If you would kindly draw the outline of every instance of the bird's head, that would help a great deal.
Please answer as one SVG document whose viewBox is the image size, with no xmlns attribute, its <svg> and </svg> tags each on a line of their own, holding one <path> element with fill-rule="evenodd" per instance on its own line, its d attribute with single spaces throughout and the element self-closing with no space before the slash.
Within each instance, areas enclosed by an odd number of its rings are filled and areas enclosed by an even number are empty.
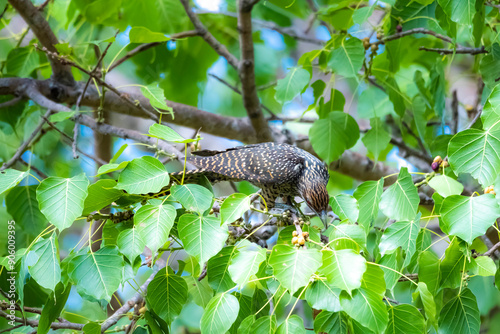
<svg viewBox="0 0 500 334">
<path fill-rule="evenodd" d="M 320 217 L 326 228 L 327 226 L 327 214 L 329 202 L 329 195 L 326 188 L 329 178 L 328 168 L 318 159 L 314 158 L 313 160 L 309 160 L 306 166 L 299 188 L 300 195 L 305 201 L 309 208 Z"/>
</svg>

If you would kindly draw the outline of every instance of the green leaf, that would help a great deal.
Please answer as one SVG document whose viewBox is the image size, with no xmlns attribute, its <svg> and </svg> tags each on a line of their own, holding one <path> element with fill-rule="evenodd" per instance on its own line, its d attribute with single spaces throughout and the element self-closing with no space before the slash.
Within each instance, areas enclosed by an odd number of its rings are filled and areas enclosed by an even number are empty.
<svg viewBox="0 0 500 334">
<path fill-rule="evenodd" d="M 357 110 L 358 110 L 359 117 L 367 119 L 382 118 L 390 114 L 394 113 L 394 106 L 388 95 L 380 89 L 372 86 L 370 86 L 360 94 Z"/>
<path fill-rule="evenodd" d="M 158 32 L 153 32 L 145 27 L 135 26 L 130 29 L 129 34 L 130 43 L 148 43 L 161 42 L 171 40 L 163 34 Z"/>
<path fill-rule="evenodd" d="M 476 12 L 475 3 L 477 2 L 474 0 L 438 0 L 439 5 L 443 8 L 443 10 L 453 22 L 465 25 L 472 26 L 474 16 Z"/>
<path fill-rule="evenodd" d="M 119 199 L 124 193 L 121 190 L 115 189 L 116 181 L 111 179 L 101 179 L 96 182 L 88 187 L 88 195 L 84 203 L 84 208 L 82 214 L 84 216 L 96 211 L 100 210 Z"/>
<path fill-rule="evenodd" d="M 261 334 L 271 334 L 275 333 L 277 328 L 277 324 L 276 315 L 272 314 L 274 315 L 268 316 L 264 316 L 260 318 L 257 319 L 252 325 L 250 331 L 250 333 Z"/>
<path fill-rule="evenodd" d="M 184 185 L 175 185 L 171 187 L 171 193 L 174 198 L 188 211 L 197 212 L 201 214 L 210 208 L 212 204 L 213 194 L 209 190 L 202 186 L 195 184 L 188 184 Z"/>
<path fill-rule="evenodd" d="M 319 270 L 323 275 L 325 275 L 329 283 L 333 286 L 346 291 L 351 294 L 353 290 L 359 288 L 361 285 L 361 280 L 363 275 L 366 270 L 366 259 L 351 249 L 345 249 L 343 250 L 323 250 L 323 264 Z"/>
<path fill-rule="evenodd" d="M 339 299 L 340 294 L 341 290 L 328 283 L 324 280 L 317 280 L 312 283 L 306 290 L 305 298 L 310 306 L 314 309 L 330 311 L 331 312 L 337 312 L 342 310 Z"/>
<path fill-rule="evenodd" d="M 55 233 L 46 239 L 41 238 L 34 244 L 28 256 L 29 260 L 28 266 L 29 272 L 33 279 L 35 279 L 39 285 L 54 292 L 56 286 L 61 280 L 61 272 L 58 247 L 58 241 Z"/>
<path fill-rule="evenodd" d="M 386 307 L 380 295 L 368 289 L 356 289 L 353 293 L 351 298 L 347 293 L 343 292 L 340 297 L 340 303 L 346 313 L 351 317 L 362 325 L 378 333 L 382 333 L 386 327 L 388 322 L 388 316 Z"/>
<path fill-rule="evenodd" d="M 122 256 L 119 255 L 118 250 L 114 247 L 103 247 L 97 251 L 75 256 L 68 264 L 68 271 L 70 278 L 76 285 L 78 292 L 85 295 L 90 296 L 98 300 L 104 299 L 109 302 L 113 293 L 117 290 L 122 280 L 122 268 L 124 264 Z"/>
<path fill-rule="evenodd" d="M 347 317 L 341 312 L 336 312 L 334 313 L 323 310 L 317 316 L 314 320 L 314 330 L 316 333 L 339 334 L 348 334 Z"/>
<path fill-rule="evenodd" d="M 426 283 L 422 282 L 418 282 L 417 290 L 413 293 L 413 297 L 414 301 L 419 296 L 421 300 L 424 307 L 425 313 L 430 322 L 435 325 L 437 320 L 436 306 L 433 295 L 428 289 Z"/>
<path fill-rule="evenodd" d="M 405 258 L 403 266 L 407 266 L 416 250 L 416 241 L 420 228 L 420 218 L 421 214 L 419 213 L 415 219 L 410 221 L 401 221 L 393 223 L 385 230 L 379 245 L 380 251 L 382 255 L 388 251 L 396 249 L 400 246 L 405 252 Z"/>
<path fill-rule="evenodd" d="M 146 86 L 141 86 L 141 91 L 144 96 L 148 99 L 152 107 L 156 109 L 159 113 L 164 113 L 157 109 L 165 110 L 167 112 L 173 114 L 173 109 L 166 104 L 166 99 L 164 95 L 164 92 L 162 88 L 158 87 L 156 83 L 150 85 Z"/>
<path fill-rule="evenodd" d="M 169 174 L 163 165 L 158 159 L 148 156 L 143 156 L 143 157 L 135 159 L 128 163 L 124 170 L 120 173 L 116 188 L 124 190 L 131 194 L 139 194 L 156 193 L 169 184 Z"/>
<path fill-rule="evenodd" d="M 403 264 L 402 250 L 398 249 L 395 251 L 389 252 L 382 256 L 379 263 L 385 267 L 381 267 L 384 273 L 384 279 L 386 283 L 388 290 L 393 290 L 398 281 L 401 276 L 398 272 L 402 272 Z M 386 268 L 391 268 L 391 270 Z"/>
<path fill-rule="evenodd" d="M 36 191 L 37 185 L 32 185 L 30 186 L 20 186 L 10 190 L 5 198 L 5 202 L 7 207 L 7 211 L 13 218 L 17 225 L 22 226 L 24 232 L 36 237 L 43 229 L 46 225 L 47 221 L 45 217 L 41 212 L 39 208 L 39 204 L 36 198 Z"/>
<path fill-rule="evenodd" d="M 500 118 L 500 83 L 494 87 L 489 96 L 484 106 L 483 110 L 481 114 L 481 118 L 483 125 L 485 129 L 491 128 L 491 126 L 495 124 Z"/>
<path fill-rule="evenodd" d="M 347 249 L 353 249 L 358 252 L 366 247 L 366 232 L 362 226 L 354 224 L 347 223 L 343 223 L 338 225 L 334 228 L 330 234 L 330 241 L 336 250 Z"/>
<path fill-rule="evenodd" d="M 416 215 L 418 206 L 420 201 L 417 189 L 413 183 L 411 176 L 405 166 L 400 171 L 397 181 L 383 192 L 380 203 L 380 208 L 387 217 L 397 220 L 413 220 Z"/>
<path fill-rule="evenodd" d="M 439 322 L 439 333 L 442 334 L 447 333 L 466 334 L 479 333 L 480 329 L 480 315 L 476 299 L 473 293 L 468 289 L 464 289 L 461 294 L 460 294 L 446 303 L 440 313 Z"/>
<path fill-rule="evenodd" d="M 352 16 L 353 22 L 357 24 L 361 24 L 365 22 L 372 14 L 374 10 L 375 6 L 370 6 L 362 7 L 355 9 L 355 10 Z"/>
<path fill-rule="evenodd" d="M 328 118 L 316 120 L 310 130 L 309 135 L 313 148 L 318 155 L 328 163 L 337 160 L 345 150 L 354 146 L 359 138 L 359 128 L 357 123 L 353 117 L 345 113 L 338 111 L 329 112 Z"/>
<path fill-rule="evenodd" d="M 202 217 L 192 214 L 184 214 L 179 218 L 178 225 L 178 230 L 179 236 L 184 246 L 186 252 L 197 259 L 199 263 L 204 263 L 213 256 L 215 255 L 223 248 L 224 244 L 228 237 L 228 230 L 227 225 L 220 225 L 220 219 L 214 217 L 200 216 Z"/>
<path fill-rule="evenodd" d="M 451 166 L 456 173 L 470 173 L 484 187 L 491 185 L 500 173 L 500 119 L 487 130 L 469 129 L 457 133 L 450 141 L 448 151 L 449 162 Z"/>
<path fill-rule="evenodd" d="M 293 67 L 287 74 L 283 79 L 278 80 L 276 88 L 275 98 L 279 103 L 283 104 L 291 100 L 303 91 L 308 84 L 310 79 L 310 75 L 309 71 L 299 67 Z"/>
<path fill-rule="evenodd" d="M 106 164 L 99 167 L 98 172 L 96 176 L 100 176 L 100 175 L 109 173 L 120 170 L 124 168 L 128 165 L 129 161 L 124 161 L 118 164 L 114 163 L 112 163 Z"/>
<path fill-rule="evenodd" d="M 479 70 L 486 87 L 493 89 L 496 84 L 497 84 L 496 80 L 500 75 L 500 70 L 499 66 L 500 62 L 500 45 L 497 43 L 493 43 L 489 53 L 483 56 L 479 64 Z M 481 29 L 483 26 L 481 24 Z"/>
<path fill-rule="evenodd" d="M 241 217 L 244 213 L 250 209 L 250 197 L 244 194 L 238 193 L 234 193 L 226 198 L 222 204 L 220 210 L 222 224 L 228 224 L 233 222 Z"/>
<path fill-rule="evenodd" d="M 9 53 L 7 57 L 7 61 L 6 65 L 7 73 L 14 76 L 23 77 L 29 77 L 32 72 L 40 66 L 39 58 L 38 54 L 33 46 L 30 45 L 25 47 L 17 47 L 12 49 Z"/>
<path fill-rule="evenodd" d="M 418 258 L 418 274 L 419 282 L 425 283 L 427 287 L 432 294 L 436 294 L 438 290 L 440 283 L 441 276 L 440 267 L 440 261 L 438 257 L 431 251 L 423 251 Z"/>
<path fill-rule="evenodd" d="M 73 112 L 61 112 L 53 114 L 49 116 L 49 120 L 53 123 L 61 122 L 74 116 L 76 112 L 72 111 Z"/>
<path fill-rule="evenodd" d="M 377 218 L 379 209 L 379 205 L 383 191 L 384 180 L 382 179 L 376 181 L 366 181 L 361 184 L 354 192 L 353 196 L 357 199 L 359 206 L 359 214 L 358 223 L 364 227 L 366 231 L 368 231 L 376 218 Z"/>
<path fill-rule="evenodd" d="M 321 253 L 316 249 L 300 249 L 287 245 L 275 245 L 269 259 L 269 264 L 273 269 L 274 274 L 280 283 L 293 294 L 301 287 L 306 285 L 308 283 L 311 276 L 321 266 Z"/>
<path fill-rule="evenodd" d="M 188 288 L 185 280 L 181 277 L 174 274 L 169 274 L 165 267 L 156 274 L 154 278 L 148 286 L 147 291 L 147 301 L 148 307 L 152 308 L 158 316 L 170 323 L 178 316 L 187 300 L 188 292 Z"/>
<path fill-rule="evenodd" d="M 71 283 L 66 286 L 62 283 L 58 283 L 54 291 L 50 295 L 45 303 L 41 313 L 39 323 L 37 329 L 37 333 L 44 334 L 48 333 L 50 329 L 50 326 L 60 315 L 65 306 L 71 290 Z"/>
<path fill-rule="evenodd" d="M 80 216 L 84 207 L 84 202 L 87 196 L 87 188 L 89 184 L 87 177 L 82 173 L 71 178 L 49 177 L 41 182 L 37 189 L 37 199 L 39 203 L 40 210 L 50 222 L 57 227 L 61 231 L 70 226 L 76 218 Z"/>
<path fill-rule="evenodd" d="M 152 137 L 159 138 L 167 141 L 179 143 L 188 143 L 196 141 L 195 139 L 185 139 L 175 131 L 171 128 L 160 124 L 155 123 L 149 127 L 149 135 Z"/>
<path fill-rule="evenodd" d="M 27 172 L 23 172 L 12 169 L 7 169 L 1 172 L 0 173 L 0 194 L 1 194 L 10 189 L 14 187 L 23 179 L 29 174 Z"/>
<path fill-rule="evenodd" d="M 375 117 L 370 120 L 371 129 L 363 136 L 362 140 L 365 146 L 369 152 L 373 154 L 375 163 L 377 163 L 379 155 L 383 150 L 385 150 L 390 141 L 391 137 L 389 133 L 385 129 L 379 117 Z"/>
<path fill-rule="evenodd" d="M 221 294 L 218 294 L 212 298 L 206 307 L 205 311 L 201 319 L 201 332 L 204 334 L 217 334 L 224 333 L 229 330 L 229 329 L 238 316 L 239 306 L 237 298 L 230 294 L 225 293 Z"/>
<path fill-rule="evenodd" d="M 93 322 L 88 322 L 83 328 L 84 334 L 97 334 L 101 333 L 101 326 L 99 323 Z"/>
<path fill-rule="evenodd" d="M 393 306 L 388 307 L 389 319 L 387 329 L 385 333 L 390 334 L 420 334 L 426 332 L 426 328 L 425 321 L 422 315 L 417 308 L 412 305 L 406 304 L 402 304 L 392 307 Z"/>
<path fill-rule="evenodd" d="M 284 322 L 279 326 L 276 332 L 276 334 L 306 334 L 306 331 L 302 318 L 295 314 L 287 318 L 286 318 Z"/>
<path fill-rule="evenodd" d="M 500 207 L 492 194 L 484 194 L 484 195 L 473 197 L 454 195 L 445 198 L 440 209 L 441 217 L 440 223 L 444 224 L 443 228 L 449 234 L 457 236 L 471 244 L 475 238 L 486 233 L 486 231 L 495 221 L 500 215 Z"/>
<path fill-rule="evenodd" d="M 441 288 L 456 288 L 460 286 L 461 281 L 463 272 L 466 267 L 466 262 L 467 260 L 463 250 L 463 245 L 455 237 L 454 239 L 446 250 L 445 252 L 445 256 L 441 263 L 440 270 L 441 268 Z"/>
<path fill-rule="evenodd" d="M 121 253 L 127 257 L 132 262 L 138 255 L 142 254 L 143 250 L 146 245 L 146 243 L 143 237 L 138 228 L 132 228 L 121 231 L 117 239 L 117 245 Z"/>
<path fill-rule="evenodd" d="M 194 302 L 201 307 L 205 308 L 208 303 L 213 295 L 213 291 L 209 285 L 206 279 L 199 281 L 195 277 L 191 276 L 181 276 L 186 282 L 188 289 L 188 294 L 192 297 Z"/>
<path fill-rule="evenodd" d="M 168 241 L 170 231 L 173 226 L 176 215 L 176 209 L 171 205 L 163 205 L 144 205 L 138 210 L 134 216 L 134 225 L 137 226 L 138 231 L 148 247 L 154 253 Z"/>
<path fill-rule="evenodd" d="M 332 70 L 335 73 L 347 77 L 356 77 L 363 63 L 365 51 L 361 40 L 354 37 L 347 38 L 349 39 L 343 38 L 340 43 L 331 53 L 328 63 L 328 68 Z"/>
<path fill-rule="evenodd" d="M 340 194 L 331 198 L 330 203 L 332 210 L 342 221 L 347 219 L 354 223 L 357 221 L 359 213 L 359 208 L 356 199 L 352 196 L 345 194 Z"/>
<path fill-rule="evenodd" d="M 207 265 L 207 279 L 210 286 L 217 292 L 223 292 L 227 291 L 236 286 L 236 283 L 234 283 L 229 273 L 229 267 L 231 260 L 238 252 L 235 246 L 229 246 L 223 248 L 219 253 L 208 260 Z"/>
<path fill-rule="evenodd" d="M 462 184 L 448 176 L 444 175 L 437 175 L 432 178 L 429 182 L 429 186 L 431 187 L 442 196 L 445 197 L 453 195 L 460 195 L 463 191 L 464 188 Z"/>
<path fill-rule="evenodd" d="M 245 285 L 249 281 L 251 277 L 256 274 L 258 270 L 261 263 L 266 260 L 266 250 L 256 244 L 253 244 L 247 241 L 242 244 L 238 244 L 239 252 L 232 258 L 228 269 L 231 276 L 233 280 L 241 286 Z"/>
<path fill-rule="evenodd" d="M 497 270 L 497 268 L 494 262 L 490 257 L 486 256 L 480 256 L 475 259 L 475 261 L 477 266 L 473 271 L 474 274 L 481 276 L 494 276 Z"/>
</svg>

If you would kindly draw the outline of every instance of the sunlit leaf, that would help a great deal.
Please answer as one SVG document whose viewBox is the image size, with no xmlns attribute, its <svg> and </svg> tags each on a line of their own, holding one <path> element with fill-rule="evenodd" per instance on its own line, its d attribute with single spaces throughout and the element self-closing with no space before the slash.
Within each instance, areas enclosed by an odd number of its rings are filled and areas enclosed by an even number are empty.
<svg viewBox="0 0 500 334">
<path fill-rule="evenodd" d="M 201 319 L 201 331 L 205 334 L 216 334 L 225 333 L 231 326 L 237 317 L 239 309 L 239 304 L 237 299 L 233 295 L 225 293 L 218 294 L 212 298 L 206 307 L 203 315 Z"/>
<path fill-rule="evenodd" d="M 163 187 L 168 185 L 170 180 L 169 175 L 162 163 L 158 159 L 148 156 L 142 156 L 144 157 L 135 159 L 128 163 L 124 170 L 120 173 L 116 187 L 116 188 L 124 190 L 131 194 L 146 194 L 150 192 L 156 193 L 160 191 Z"/>
<path fill-rule="evenodd" d="M 418 206 L 420 201 L 417 189 L 413 183 L 411 176 L 405 166 L 400 171 L 397 181 L 383 192 L 380 203 L 380 208 L 387 217 L 397 220 L 413 220 L 416 215 Z"/>
<path fill-rule="evenodd" d="M 300 67 L 294 67 L 287 73 L 286 77 L 278 81 L 276 89 L 275 99 L 282 104 L 291 100 L 300 93 L 302 92 L 309 82 L 310 78 L 310 72 Z"/>
</svg>

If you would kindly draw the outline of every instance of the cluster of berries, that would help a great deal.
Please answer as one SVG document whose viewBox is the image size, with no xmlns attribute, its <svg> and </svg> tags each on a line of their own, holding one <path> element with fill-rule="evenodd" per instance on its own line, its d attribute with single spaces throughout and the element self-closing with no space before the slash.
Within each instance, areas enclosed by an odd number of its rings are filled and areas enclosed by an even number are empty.
<svg viewBox="0 0 500 334">
<path fill-rule="evenodd" d="M 302 232 L 301 236 L 300 234 L 299 236 L 297 231 L 293 231 L 292 236 L 293 234 L 292 243 L 293 245 L 297 245 L 302 246 L 304 245 L 309 236 L 309 232 Z"/>
<path fill-rule="evenodd" d="M 484 191 L 485 194 L 489 194 L 487 193 L 491 194 L 496 195 L 496 193 L 494 189 L 494 187 L 495 186 L 491 185 L 487 187 L 486 187 Z"/>
<path fill-rule="evenodd" d="M 449 166 L 449 164 L 447 160 L 444 160 L 440 157 L 442 156 L 436 156 L 434 159 L 432 164 L 431 165 L 432 170 L 436 172 L 438 171 L 440 167 L 445 168 Z"/>
</svg>

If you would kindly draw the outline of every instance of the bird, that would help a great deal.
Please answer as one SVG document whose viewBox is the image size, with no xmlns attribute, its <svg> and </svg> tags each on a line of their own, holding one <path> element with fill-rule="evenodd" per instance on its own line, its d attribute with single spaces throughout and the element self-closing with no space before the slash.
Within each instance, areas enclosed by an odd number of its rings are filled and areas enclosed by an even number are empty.
<svg viewBox="0 0 500 334">
<path fill-rule="evenodd" d="M 223 181 L 247 181 L 261 189 L 261 194 L 268 209 L 274 208 L 278 197 L 284 198 L 286 204 L 291 204 L 291 200 L 296 196 L 301 197 L 312 211 L 318 215 L 326 226 L 327 213 L 329 201 L 329 195 L 326 188 L 329 178 L 327 166 L 320 160 L 311 154 L 295 146 L 271 142 L 261 143 L 235 147 L 220 151 L 214 150 L 207 150 L 191 151 L 192 156 L 188 158 L 189 162 L 197 168 L 186 171 L 183 182 L 190 183 L 195 182 L 202 174 L 212 183 Z M 183 172 L 170 173 L 175 177 L 182 177 Z"/>
</svg>

